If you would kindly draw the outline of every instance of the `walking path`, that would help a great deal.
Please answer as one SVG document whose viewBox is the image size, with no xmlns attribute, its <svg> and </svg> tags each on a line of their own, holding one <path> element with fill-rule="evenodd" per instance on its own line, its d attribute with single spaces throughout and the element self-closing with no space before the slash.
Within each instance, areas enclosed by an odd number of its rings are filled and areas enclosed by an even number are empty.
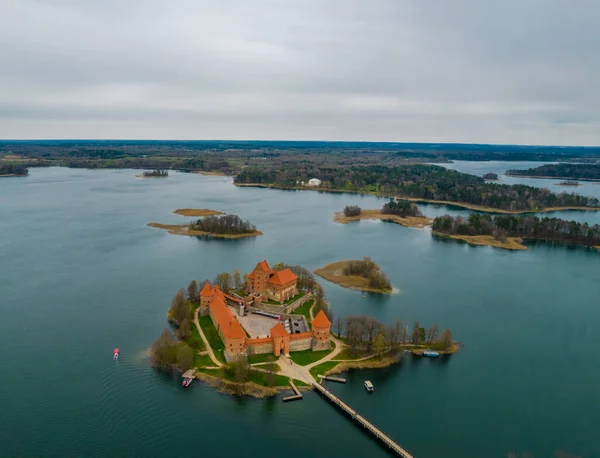
<svg viewBox="0 0 600 458">
<path fill-rule="evenodd" d="M 208 354 L 213 362 L 217 367 L 221 367 L 222 363 L 216 358 L 214 352 L 205 335 L 199 323 L 198 315 L 199 313 L 199 308 L 196 308 L 194 316 L 194 323 L 205 345 Z"/>
<path fill-rule="evenodd" d="M 328 361 L 332 360 L 336 356 L 344 349 L 346 345 L 341 341 L 336 338 L 332 335 L 330 335 L 330 339 L 334 342 L 336 346 L 334 350 L 323 358 L 315 362 L 308 365 L 304 366 L 309 371 L 311 368 Z"/>
</svg>

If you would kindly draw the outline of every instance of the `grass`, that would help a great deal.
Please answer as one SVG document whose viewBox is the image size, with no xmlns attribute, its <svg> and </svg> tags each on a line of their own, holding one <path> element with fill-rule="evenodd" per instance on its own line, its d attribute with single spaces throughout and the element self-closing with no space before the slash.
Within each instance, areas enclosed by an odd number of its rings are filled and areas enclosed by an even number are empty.
<svg viewBox="0 0 600 458">
<path fill-rule="evenodd" d="M 305 366 L 312 363 L 316 362 L 323 358 L 329 354 L 336 348 L 332 341 L 332 348 L 328 350 L 318 351 L 307 350 L 295 352 L 290 352 L 290 358 L 297 364 L 301 366 Z"/>
<path fill-rule="evenodd" d="M 505 242 L 497 240 L 492 235 L 480 235 L 476 236 L 456 235 L 434 232 L 434 235 L 444 238 L 449 238 L 455 240 L 460 240 L 472 245 L 490 246 L 510 250 L 527 250 L 527 247 L 521 243 L 523 241 L 519 238 L 513 237 L 507 237 Z"/>
<path fill-rule="evenodd" d="M 310 325 L 312 321 L 310 315 L 310 310 L 314 304 L 314 299 L 311 299 L 311 300 L 305 303 L 296 309 L 293 313 L 294 314 L 304 315 L 306 319 L 308 324 Z"/>
<path fill-rule="evenodd" d="M 194 360 L 194 366 L 198 368 L 206 367 L 210 367 L 215 365 L 214 363 L 208 354 L 204 354 L 202 355 L 196 354 Z"/>
<path fill-rule="evenodd" d="M 266 364 L 260 365 L 259 367 L 264 370 L 270 370 L 273 372 L 280 372 L 281 370 L 280 366 L 278 364 L 274 363 L 268 363 Z"/>
<path fill-rule="evenodd" d="M 300 380 L 294 379 L 293 381 L 296 386 L 299 387 L 309 387 L 312 385 Z"/>
<path fill-rule="evenodd" d="M 203 317 L 199 317 L 199 322 L 202 329 L 210 345 L 214 352 L 217 359 L 223 363 L 227 362 L 224 356 L 224 345 L 219 336 L 217 331 L 212 322 L 212 321 L 209 315 Z"/>
<path fill-rule="evenodd" d="M 252 364 L 267 362 L 274 362 L 276 359 L 275 355 L 268 353 L 266 354 L 260 354 L 252 355 L 248 357 L 248 361 L 251 365 Z"/>
<path fill-rule="evenodd" d="M 268 374 L 264 372 L 254 370 L 250 370 L 247 381 L 252 382 L 258 385 L 267 387 L 272 386 L 289 386 L 289 379 L 288 377 L 275 374 L 272 375 L 272 379 L 273 385 L 269 385 L 269 381 Z M 223 368 L 217 369 L 219 370 L 200 369 L 201 372 L 233 382 L 237 382 L 235 375 L 235 371 Z"/>
<path fill-rule="evenodd" d="M 379 219 L 392 222 L 406 227 L 423 228 L 431 225 L 433 221 L 432 218 L 424 217 L 412 217 L 414 216 L 403 217 L 396 215 L 386 214 L 382 214 L 380 210 L 362 210 L 360 216 L 353 216 L 349 217 L 345 216 L 343 212 L 339 212 L 334 215 L 334 222 L 345 224 L 354 221 L 358 221 L 362 219 Z"/>
<path fill-rule="evenodd" d="M 310 369 L 311 374 L 315 380 L 319 380 L 317 376 L 320 374 L 323 375 L 329 370 L 340 364 L 339 362 L 329 361 L 327 361 Z"/>
<path fill-rule="evenodd" d="M 304 296 L 304 293 L 298 293 L 298 294 L 292 297 L 285 301 L 284 300 L 284 304 L 288 305 Z"/>
<path fill-rule="evenodd" d="M 186 340 L 186 343 L 192 348 L 197 351 L 201 351 L 205 350 L 205 345 L 195 325 L 192 322 L 191 329 L 192 329 L 192 333 L 191 337 Z"/>
<path fill-rule="evenodd" d="M 363 357 L 368 356 L 368 354 L 361 352 L 356 356 L 353 355 L 350 348 L 346 348 L 336 355 L 334 359 L 339 360 L 351 360 L 358 359 Z"/>
<path fill-rule="evenodd" d="M 344 272 L 345 268 L 351 264 L 355 260 L 344 260 L 328 264 L 326 266 L 314 270 L 315 274 L 329 281 L 337 284 L 343 287 L 363 291 L 381 293 L 391 293 L 392 288 L 373 288 L 369 286 L 370 281 L 369 278 L 357 275 L 345 275 Z M 379 266 L 375 265 L 375 269 L 379 271 Z"/>
</svg>

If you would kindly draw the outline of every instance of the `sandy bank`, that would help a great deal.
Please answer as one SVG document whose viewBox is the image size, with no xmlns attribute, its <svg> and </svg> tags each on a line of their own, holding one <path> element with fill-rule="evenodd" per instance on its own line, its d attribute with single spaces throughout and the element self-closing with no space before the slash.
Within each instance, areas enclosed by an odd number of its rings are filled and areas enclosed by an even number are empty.
<svg viewBox="0 0 600 458">
<path fill-rule="evenodd" d="M 195 230 L 190 230 L 188 225 L 173 225 L 157 223 L 148 223 L 147 225 L 151 227 L 167 230 L 170 234 L 190 236 L 208 236 L 216 238 L 235 239 L 246 237 L 253 237 L 263 235 L 262 231 L 257 231 L 249 233 L 239 234 L 221 234 Z"/>
<path fill-rule="evenodd" d="M 206 176 L 227 176 L 225 173 L 221 172 L 202 171 L 196 171 L 195 173 Z"/>
<path fill-rule="evenodd" d="M 426 217 L 403 217 L 396 215 L 384 214 L 379 210 L 362 210 L 360 216 L 350 216 L 352 217 L 345 216 L 343 212 L 337 212 L 334 216 L 333 221 L 344 224 L 346 224 L 350 222 L 362 220 L 377 219 L 384 221 L 396 223 L 406 227 L 421 228 L 431 226 L 433 219 Z"/>
<path fill-rule="evenodd" d="M 502 242 L 489 235 L 468 236 L 464 235 L 452 235 L 439 232 L 434 232 L 432 233 L 438 237 L 464 241 L 471 245 L 490 246 L 510 250 L 527 250 L 528 248 L 522 244 L 522 239 L 515 237 L 507 237 L 506 242 Z"/>
<path fill-rule="evenodd" d="M 207 209 L 201 209 L 183 208 L 181 209 L 177 209 L 172 213 L 179 215 L 191 217 L 197 217 L 212 216 L 221 215 L 225 213 L 219 211 Z"/>
<path fill-rule="evenodd" d="M 402 353 L 395 355 L 386 357 L 365 359 L 361 361 L 348 361 L 342 362 L 325 372 L 323 375 L 332 375 L 341 373 L 353 369 L 376 369 L 390 366 L 400 361 Z"/>
<path fill-rule="evenodd" d="M 370 292 L 388 294 L 392 293 L 392 289 L 379 289 L 369 287 L 369 280 L 361 276 L 353 275 L 344 275 L 344 270 L 353 260 L 344 260 L 328 264 L 321 268 L 314 269 L 315 274 L 329 281 L 337 284 L 343 287 L 366 292 Z M 379 266 L 375 265 L 376 269 L 379 270 Z"/>
<path fill-rule="evenodd" d="M 275 396 L 279 391 L 292 389 L 283 387 L 280 388 L 266 387 L 251 382 L 239 383 L 228 381 L 208 374 L 204 372 L 196 372 L 197 379 L 207 384 L 216 388 L 219 392 L 235 396 L 249 396 L 257 398 L 262 398 Z"/>
</svg>

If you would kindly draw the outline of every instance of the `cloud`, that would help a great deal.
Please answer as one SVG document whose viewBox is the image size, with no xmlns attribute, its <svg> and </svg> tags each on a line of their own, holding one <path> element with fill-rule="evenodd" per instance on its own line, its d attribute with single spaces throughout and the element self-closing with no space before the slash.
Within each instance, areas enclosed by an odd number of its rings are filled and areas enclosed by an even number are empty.
<svg viewBox="0 0 600 458">
<path fill-rule="evenodd" d="M 600 4 L 591 0 L 508 0 L 498 3 L 464 0 L 396 1 L 279 0 L 165 1 L 22 0 L 0 3 L 3 26 L 0 30 L 0 138 L 112 138 L 299 139 L 564 144 L 600 144 L 600 59 L 595 58 L 600 45 L 600 32 L 595 22 L 600 15 Z"/>
</svg>

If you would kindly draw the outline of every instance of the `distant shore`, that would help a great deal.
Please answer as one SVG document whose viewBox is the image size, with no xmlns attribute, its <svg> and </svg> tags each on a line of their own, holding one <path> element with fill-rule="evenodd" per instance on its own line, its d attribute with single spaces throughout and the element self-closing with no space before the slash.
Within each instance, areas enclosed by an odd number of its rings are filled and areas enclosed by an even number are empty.
<svg viewBox="0 0 600 458">
<path fill-rule="evenodd" d="M 520 178 L 537 178 L 541 179 L 564 180 L 573 180 L 582 181 L 595 182 L 600 183 L 600 179 L 588 178 L 582 178 L 563 176 L 541 176 L 531 175 L 511 174 L 505 174 L 508 176 Z"/>
<path fill-rule="evenodd" d="M 402 225 L 402 226 L 416 228 L 423 228 L 431 225 L 434 219 L 427 217 L 402 217 L 397 215 L 387 214 L 383 214 L 380 210 L 374 209 L 376 210 L 361 210 L 361 214 L 357 216 L 347 216 L 342 212 L 335 213 L 333 220 L 338 223 L 347 224 L 354 221 L 364 220 L 368 220 L 370 219 L 375 220 L 377 219 Z"/>
<path fill-rule="evenodd" d="M 433 233 L 436 237 L 463 241 L 471 245 L 486 246 L 490 246 L 504 249 L 517 251 L 518 250 L 529 250 L 526 246 L 522 244 L 522 239 L 515 237 L 507 237 L 505 242 L 496 239 L 490 235 L 478 235 L 474 236 L 462 235 L 453 235 L 434 231 Z"/>
<path fill-rule="evenodd" d="M 27 174 L 0 174 L 0 178 L 5 177 L 25 177 L 29 175 Z"/>
<path fill-rule="evenodd" d="M 564 182 L 563 182 L 555 184 L 558 186 L 569 187 L 577 187 L 582 186 L 582 184 L 577 182 L 568 183 Z"/>
<path fill-rule="evenodd" d="M 209 209 L 200 209 L 184 208 L 180 208 L 182 209 L 177 209 L 172 212 L 178 215 L 192 217 L 199 217 L 210 216 L 223 215 L 223 212 Z"/>
<path fill-rule="evenodd" d="M 353 260 L 344 260 L 328 264 L 321 268 L 314 269 L 315 274 L 329 281 L 346 288 L 360 291 L 386 294 L 390 294 L 392 292 L 392 288 L 386 289 L 382 289 L 369 287 L 369 279 L 358 275 L 345 275 L 344 270 Z M 375 264 L 376 269 L 380 271 L 379 266 Z"/>
<path fill-rule="evenodd" d="M 228 175 L 222 172 L 203 171 L 197 171 L 194 173 L 206 176 L 228 176 Z"/>
<path fill-rule="evenodd" d="M 189 225 L 174 225 L 158 223 L 148 223 L 147 226 L 166 230 L 170 233 L 169 234 L 189 236 L 208 236 L 216 238 L 233 239 L 237 239 L 245 237 L 253 237 L 263 235 L 262 231 L 256 231 L 248 233 L 236 234 L 226 234 L 214 233 L 189 229 Z"/>
<path fill-rule="evenodd" d="M 234 183 L 235 186 L 242 187 L 252 187 L 269 188 L 285 190 L 297 190 L 302 191 L 306 190 L 315 191 L 337 193 L 347 193 L 352 194 L 371 195 L 381 197 L 394 197 L 400 200 L 408 201 L 418 203 L 423 203 L 445 205 L 477 211 L 485 213 L 510 214 L 544 213 L 558 211 L 600 211 L 600 207 L 581 207 L 577 206 L 555 207 L 548 207 L 541 209 L 529 210 L 519 210 L 513 211 L 458 202 L 409 197 L 405 196 L 386 193 L 333 189 L 318 187 L 285 187 L 272 184 L 252 183 Z"/>
<path fill-rule="evenodd" d="M 168 175 L 163 176 L 155 175 L 147 175 L 139 174 L 134 176 L 137 178 L 168 178 Z"/>
</svg>

